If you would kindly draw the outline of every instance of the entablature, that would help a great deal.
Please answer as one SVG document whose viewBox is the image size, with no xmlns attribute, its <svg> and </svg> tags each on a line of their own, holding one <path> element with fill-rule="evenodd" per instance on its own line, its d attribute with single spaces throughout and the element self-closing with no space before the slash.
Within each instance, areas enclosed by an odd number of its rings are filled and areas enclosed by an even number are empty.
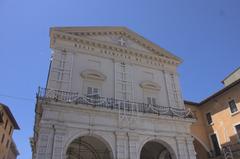
<svg viewBox="0 0 240 159">
<path fill-rule="evenodd" d="M 69 35 L 74 35 L 78 37 L 87 37 L 88 39 L 92 39 L 96 41 L 100 41 L 110 43 L 114 43 L 114 40 L 109 41 L 105 38 L 109 38 L 113 36 L 120 38 L 120 39 L 116 40 L 119 42 L 116 44 L 120 44 L 121 46 L 128 47 L 128 42 L 126 46 L 126 41 L 124 42 L 122 38 L 125 38 L 127 41 L 129 40 L 140 46 L 142 47 L 142 49 L 148 52 L 154 53 L 160 56 L 165 57 L 168 59 L 172 59 L 180 63 L 181 63 L 182 60 L 168 51 L 155 44 L 133 31 L 125 27 L 113 26 L 107 26 L 100 27 L 102 26 L 98 26 L 96 27 L 55 27 L 50 29 L 50 33 L 52 38 L 52 33 L 57 31 L 58 32 L 65 33 Z M 133 43 L 130 44 L 131 47 Z"/>
<path fill-rule="evenodd" d="M 55 49 L 59 49 L 65 51 L 86 53 L 89 54 L 102 57 L 110 58 L 110 59 L 126 61 L 130 63 L 138 64 L 157 69 L 164 70 L 168 69 L 172 72 L 176 72 L 176 68 L 180 63 L 180 62 L 173 59 L 171 59 L 157 55 L 158 54 L 154 55 L 153 53 L 141 52 L 137 50 L 130 48 L 126 48 L 112 44 L 105 43 L 86 38 L 73 35 L 64 33 L 57 31 L 53 31 L 52 34 L 51 44 L 51 48 Z"/>
</svg>

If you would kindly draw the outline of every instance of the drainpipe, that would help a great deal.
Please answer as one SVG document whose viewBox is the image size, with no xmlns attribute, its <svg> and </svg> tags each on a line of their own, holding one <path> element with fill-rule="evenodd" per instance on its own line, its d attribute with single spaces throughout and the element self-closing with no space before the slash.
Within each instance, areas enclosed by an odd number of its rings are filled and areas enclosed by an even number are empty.
<svg viewBox="0 0 240 159">
<path fill-rule="evenodd" d="M 55 125 L 52 125 L 53 131 L 53 135 L 52 144 L 51 155 L 51 159 L 55 158 L 54 157 L 54 150 L 55 136 L 55 131 L 56 133 Z"/>
</svg>

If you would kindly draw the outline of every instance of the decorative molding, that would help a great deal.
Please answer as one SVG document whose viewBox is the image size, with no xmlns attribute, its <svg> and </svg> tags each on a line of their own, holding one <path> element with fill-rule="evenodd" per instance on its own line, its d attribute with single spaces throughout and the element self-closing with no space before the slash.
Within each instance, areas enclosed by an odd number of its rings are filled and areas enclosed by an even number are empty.
<svg viewBox="0 0 240 159">
<path fill-rule="evenodd" d="M 90 69 L 89 69 L 82 71 L 81 75 L 83 77 L 81 78 L 87 79 L 91 79 L 95 80 L 104 81 L 106 80 L 107 76 L 100 72 L 96 70 Z"/>
<path fill-rule="evenodd" d="M 71 46 L 70 46 L 65 45 L 64 47 L 62 43 L 58 43 L 60 44 L 55 44 L 54 49 L 56 50 L 60 50 L 73 53 L 79 53 L 91 55 L 106 58 L 111 59 L 115 61 L 124 61 L 125 63 L 134 64 L 142 66 L 159 70 L 163 70 L 167 71 L 171 73 L 176 73 L 176 67 L 177 66 L 164 63 L 160 60 L 158 61 L 154 61 L 147 58 L 147 55 L 130 54 L 126 52 L 122 52 L 110 50 L 102 48 L 92 47 L 76 43 L 71 44 Z"/>
<path fill-rule="evenodd" d="M 145 89 L 149 89 L 153 90 L 160 91 L 160 85 L 159 87 L 158 83 L 151 81 L 144 81 L 139 84 L 141 88 Z"/>
</svg>

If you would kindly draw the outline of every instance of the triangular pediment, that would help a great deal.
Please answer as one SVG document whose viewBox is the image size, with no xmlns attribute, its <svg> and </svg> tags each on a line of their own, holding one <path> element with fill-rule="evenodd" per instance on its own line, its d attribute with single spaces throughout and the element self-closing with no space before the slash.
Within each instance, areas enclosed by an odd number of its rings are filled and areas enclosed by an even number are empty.
<svg viewBox="0 0 240 159">
<path fill-rule="evenodd" d="M 179 58 L 171 53 L 162 48 L 148 40 L 147 40 L 138 34 L 124 27 L 55 27 L 51 29 L 51 33 L 53 31 L 63 32 L 63 33 L 75 36 L 80 37 L 91 40 L 96 41 L 103 43 L 115 45 L 120 47 L 134 49 L 134 50 L 150 54 L 156 54 L 160 56 L 163 56 L 167 58 L 172 59 L 176 61 L 181 62 L 180 58 Z"/>
<path fill-rule="evenodd" d="M 103 42 L 109 43 L 121 46 L 122 47 L 130 48 L 135 49 L 141 51 L 148 52 L 152 52 L 140 45 L 139 44 L 128 37 L 127 37 L 124 35 L 86 35 L 85 37 L 93 40 L 97 40 Z"/>
</svg>

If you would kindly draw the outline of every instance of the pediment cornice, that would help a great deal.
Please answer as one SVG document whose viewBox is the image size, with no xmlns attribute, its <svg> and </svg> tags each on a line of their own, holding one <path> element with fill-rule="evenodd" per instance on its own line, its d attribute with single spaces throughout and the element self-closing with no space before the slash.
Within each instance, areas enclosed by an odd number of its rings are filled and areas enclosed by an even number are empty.
<svg viewBox="0 0 240 159">
<path fill-rule="evenodd" d="M 156 61 L 167 64 L 174 65 L 178 66 L 181 62 L 181 61 L 161 55 L 147 52 L 136 50 L 137 49 L 123 47 L 118 45 L 104 42 L 98 40 L 90 39 L 86 37 L 71 34 L 57 30 L 53 30 L 50 32 L 51 40 L 51 48 L 55 48 L 55 43 L 57 39 L 75 43 L 79 43 L 88 46 L 100 48 L 111 51 L 123 52 L 123 53 L 137 56 L 138 57 Z"/>
<path fill-rule="evenodd" d="M 102 26 L 99 26 L 95 27 L 57 27 L 51 28 L 50 32 L 54 31 L 58 31 L 70 34 L 74 34 L 80 36 L 84 36 L 89 35 L 87 36 L 96 35 L 121 35 L 126 37 L 134 41 L 148 50 L 157 54 L 161 56 L 166 56 L 164 57 L 174 59 L 177 61 L 181 62 L 181 59 L 163 48 L 148 40 L 143 37 L 135 32 L 125 27 L 111 26 L 106 26 L 100 27 Z"/>
</svg>

